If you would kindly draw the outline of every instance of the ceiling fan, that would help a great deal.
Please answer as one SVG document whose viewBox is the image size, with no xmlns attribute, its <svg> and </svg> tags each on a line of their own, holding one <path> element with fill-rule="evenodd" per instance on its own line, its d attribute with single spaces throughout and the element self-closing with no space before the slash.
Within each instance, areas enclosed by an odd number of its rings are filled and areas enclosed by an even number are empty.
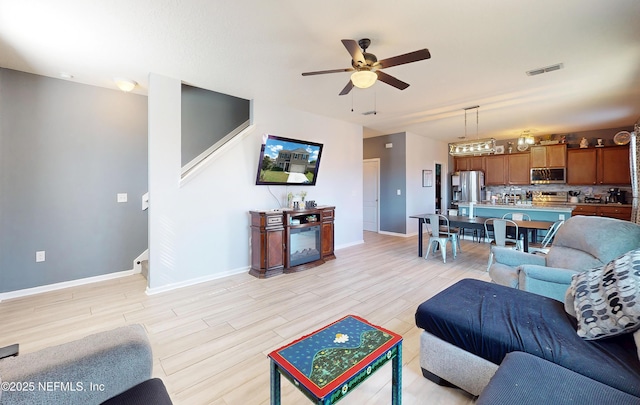
<svg viewBox="0 0 640 405">
<path fill-rule="evenodd" d="M 351 79 L 338 95 L 344 95 L 348 94 L 354 86 L 361 88 L 367 88 L 373 85 L 377 79 L 401 90 L 407 89 L 409 84 L 383 72 L 380 69 L 414 62 L 431 58 L 428 48 L 423 49 L 389 58 L 378 61 L 377 57 L 373 54 L 366 52 L 371 42 L 367 37 L 358 41 L 347 39 L 342 40 L 343 44 L 352 57 L 351 68 L 327 70 L 302 73 L 302 76 L 306 76 L 331 73 L 346 72 L 355 72 L 351 75 Z"/>
</svg>

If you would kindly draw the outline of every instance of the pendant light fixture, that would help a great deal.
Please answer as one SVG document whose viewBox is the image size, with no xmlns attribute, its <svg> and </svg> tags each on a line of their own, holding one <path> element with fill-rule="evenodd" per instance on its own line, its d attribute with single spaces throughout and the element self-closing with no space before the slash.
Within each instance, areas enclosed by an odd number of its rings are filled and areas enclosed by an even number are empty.
<svg viewBox="0 0 640 405">
<path fill-rule="evenodd" d="M 476 141 L 468 141 L 453 143 L 449 144 L 449 154 L 453 156 L 478 155 L 489 154 L 495 153 L 495 139 L 493 138 L 480 140 L 478 139 L 479 133 L 479 106 L 470 107 L 464 108 L 465 120 L 465 128 L 464 139 L 467 139 L 467 111 L 476 109 Z"/>
<path fill-rule="evenodd" d="M 525 130 L 527 131 L 523 131 L 521 135 L 518 139 L 518 145 L 521 146 L 527 145 L 531 145 L 535 144 L 535 138 L 530 134 L 530 130 Z"/>
</svg>

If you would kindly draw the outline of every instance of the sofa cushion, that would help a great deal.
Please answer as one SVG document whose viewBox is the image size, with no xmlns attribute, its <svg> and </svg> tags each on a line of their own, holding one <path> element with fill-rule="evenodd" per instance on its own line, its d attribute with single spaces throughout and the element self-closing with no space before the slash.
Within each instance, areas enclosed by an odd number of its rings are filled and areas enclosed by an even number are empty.
<svg viewBox="0 0 640 405">
<path fill-rule="evenodd" d="M 547 267 L 561 267 L 579 270 L 583 270 L 607 263 L 622 254 L 640 246 L 640 226 L 631 222 L 612 218 L 588 216 L 572 216 L 559 229 L 554 239 L 552 248 L 547 256 Z M 578 257 L 574 260 L 566 256 L 567 252 L 562 253 L 562 249 L 555 250 L 559 247 L 569 248 L 587 253 L 600 262 L 592 266 L 582 262 L 587 259 L 583 256 Z"/>
<path fill-rule="evenodd" d="M 578 323 L 578 335 L 585 339 L 600 339 L 618 335 L 640 328 L 640 248 L 626 253 L 601 267 L 574 275 L 568 293 L 574 297 L 573 303 Z"/>
<path fill-rule="evenodd" d="M 477 400 L 475 405 L 531 405 L 546 404 L 561 405 L 565 404 L 596 405 L 606 404 L 627 405 L 636 405 L 640 403 L 640 398 L 631 395 L 591 379 L 550 362 L 524 352 L 512 352 L 507 355 L 501 365 Z"/>
<path fill-rule="evenodd" d="M 546 257 L 546 267 L 563 268 L 584 271 L 584 270 L 603 265 L 605 263 L 587 252 L 572 248 L 553 245 Z"/>
<path fill-rule="evenodd" d="M 416 325 L 429 333 L 451 344 L 496 364 L 500 364 L 507 353 L 515 351 L 525 351 L 633 395 L 640 396 L 640 362 L 632 335 L 628 334 L 597 341 L 586 341 L 577 336 L 575 320 L 565 312 L 562 302 L 532 293 L 478 280 L 464 279 L 442 291 L 420 305 L 416 313 Z"/>
</svg>

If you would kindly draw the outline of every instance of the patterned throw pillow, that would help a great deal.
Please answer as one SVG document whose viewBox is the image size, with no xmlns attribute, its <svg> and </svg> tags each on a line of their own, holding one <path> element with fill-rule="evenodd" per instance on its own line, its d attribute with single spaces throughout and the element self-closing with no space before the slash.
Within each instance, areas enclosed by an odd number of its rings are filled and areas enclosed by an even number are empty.
<svg viewBox="0 0 640 405">
<path fill-rule="evenodd" d="M 573 275 L 570 289 L 575 298 L 574 307 L 578 324 L 577 334 L 585 340 L 593 340 L 611 337 L 636 330 L 640 328 L 640 248 L 626 253 L 610 262 L 602 267 Z"/>
</svg>

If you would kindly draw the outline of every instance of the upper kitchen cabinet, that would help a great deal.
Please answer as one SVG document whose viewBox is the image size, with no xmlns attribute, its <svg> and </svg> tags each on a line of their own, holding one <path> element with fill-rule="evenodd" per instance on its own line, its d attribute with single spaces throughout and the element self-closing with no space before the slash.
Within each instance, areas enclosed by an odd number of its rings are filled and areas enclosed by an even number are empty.
<svg viewBox="0 0 640 405">
<path fill-rule="evenodd" d="M 505 155 L 491 155 L 485 157 L 485 185 L 505 185 L 507 182 L 507 173 L 508 169 L 505 158 Z"/>
<path fill-rule="evenodd" d="M 468 156 L 464 157 L 458 157 L 454 158 L 454 163 L 455 171 L 466 171 L 477 170 L 484 171 L 483 158 L 482 156 Z"/>
<path fill-rule="evenodd" d="M 485 185 L 526 185 L 530 184 L 530 158 L 528 153 L 521 153 L 519 154 L 493 155 L 485 157 Z"/>
<path fill-rule="evenodd" d="M 616 146 L 614 147 L 593 148 L 579 149 L 569 149 L 567 152 L 567 184 L 574 185 L 627 185 L 631 184 L 629 158 L 629 146 Z"/>
<path fill-rule="evenodd" d="M 527 153 L 520 154 L 506 155 L 508 168 L 508 185 L 526 185 L 530 184 L 530 155 Z"/>
<path fill-rule="evenodd" d="M 530 168 L 547 168 L 566 167 L 566 144 L 556 144 L 558 145 L 538 146 L 532 146 L 530 150 Z"/>
<path fill-rule="evenodd" d="M 606 147 L 597 149 L 597 159 L 598 163 L 597 170 L 597 179 L 599 184 L 610 185 L 631 185 L 629 150 L 629 146 L 618 146 L 616 147 Z"/>
</svg>

